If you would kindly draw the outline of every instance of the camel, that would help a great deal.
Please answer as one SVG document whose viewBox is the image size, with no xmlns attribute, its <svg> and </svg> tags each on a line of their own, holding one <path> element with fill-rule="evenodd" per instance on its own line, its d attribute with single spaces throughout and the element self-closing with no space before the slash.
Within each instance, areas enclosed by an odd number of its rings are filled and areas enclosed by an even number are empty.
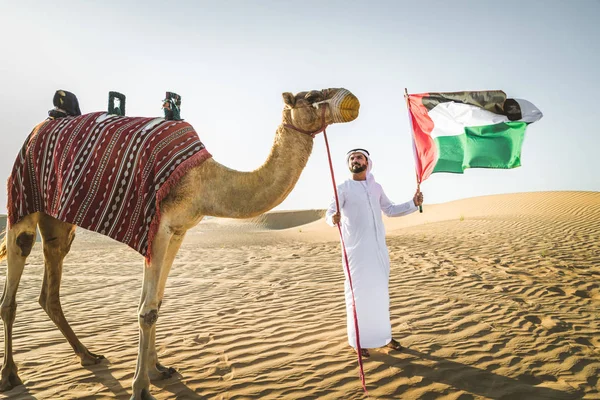
<svg viewBox="0 0 600 400">
<path fill-rule="evenodd" d="M 170 378 L 175 370 L 159 364 L 155 343 L 155 328 L 169 272 L 187 230 L 195 226 L 206 216 L 234 218 L 251 218 L 264 213 L 281 203 L 293 189 L 312 151 L 314 137 L 330 124 L 348 122 L 357 118 L 360 106 L 357 98 L 346 89 L 325 89 L 296 93 L 283 93 L 284 106 L 282 122 L 277 129 L 273 146 L 265 163 L 253 172 L 241 172 L 226 167 L 210 158 L 198 166 L 188 170 L 171 189 L 168 194 L 156 207 L 161 216 L 151 249 L 151 256 L 144 260 L 142 291 L 138 309 L 139 343 L 137 363 L 132 385 L 132 399 L 154 399 L 149 388 L 151 380 Z M 65 337 L 84 366 L 99 363 L 104 357 L 91 352 L 80 341 L 64 317 L 59 297 L 63 260 L 69 251 L 75 236 L 76 225 L 61 221 L 43 212 L 36 212 L 27 215 L 8 229 L 0 248 L 0 261 L 7 258 L 7 275 L 0 307 L 0 313 L 4 326 L 4 358 L 1 372 L 0 391 L 7 391 L 22 383 L 19 377 L 12 350 L 12 331 L 16 313 L 16 293 L 26 260 L 34 244 L 37 226 L 42 238 L 45 270 L 39 303 Z"/>
</svg>

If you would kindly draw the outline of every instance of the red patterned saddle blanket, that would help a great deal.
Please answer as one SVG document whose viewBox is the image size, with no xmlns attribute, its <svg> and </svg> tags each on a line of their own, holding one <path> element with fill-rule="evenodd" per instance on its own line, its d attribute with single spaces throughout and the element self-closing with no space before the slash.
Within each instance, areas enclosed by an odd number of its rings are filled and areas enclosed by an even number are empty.
<svg viewBox="0 0 600 400">
<path fill-rule="evenodd" d="M 182 121 L 166 121 L 161 118 L 124 117 L 98 112 L 74 117 L 67 117 L 43 122 L 34 129 L 25 142 L 15 162 L 8 184 L 8 219 L 10 227 L 30 213 L 43 212 L 60 220 L 103 234 L 128 245 L 149 259 L 152 241 L 160 218 L 158 205 L 187 170 L 200 164 L 211 156 L 190 124 Z"/>
</svg>

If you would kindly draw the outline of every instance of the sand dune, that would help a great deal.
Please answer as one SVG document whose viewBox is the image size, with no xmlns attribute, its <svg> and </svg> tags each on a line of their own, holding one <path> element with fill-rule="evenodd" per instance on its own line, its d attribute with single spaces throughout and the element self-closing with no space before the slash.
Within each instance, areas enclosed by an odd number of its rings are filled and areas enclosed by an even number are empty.
<svg viewBox="0 0 600 400">
<path fill-rule="evenodd" d="M 223 229 L 228 227 L 232 230 L 258 230 L 262 229 L 275 230 L 282 230 L 304 225 L 322 219 L 325 214 L 325 210 L 300 210 L 298 211 L 276 211 L 267 213 L 255 218 L 247 219 L 224 219 L 220 218 L 208 219 L 203 221 L 204 225 L 211 224 L 217 224 Z"/>
<path fill-rule="evenodd" d="M 396 337 L 408 348 L 404 352 L 374 351 L 364 365 L 371 399 L 600 399 L 600 192 L 550 192 L 489 196 L 424 207 L 424 213 L 386 220 L 392 268 L 390 284 L 392 325 Z M 359 385 L 356 357 L 346 344 L 342 270 L 337 232 L 321 220 L 322 211 L 282 212 L 254 221 L 206 220 L 189 232 L 170 275 L 156 333 L 160 362 L 178 369 L 177 377 L 152 384 L 152 390 L 157 399 L 300 398 L 353 399 L 367 398 Z M 63 308 L 74 330 L 91 351 L 106 355 L 107 361 L 92 367 L 80 367 L 69 345 L 37 304 L 43 271 L 40 243 L 36 245 L 21 280 L 14 334 L 15 359 L 24 385 L 2 394 L 0 398 L 20 399 L 129 398 L 137 351 L 137 326 L 136 309 L 140 291 L 142 266 L 139 254 L 105 237 L 81 230 L 65 262 L 62 293 Z M 0 264 L 5 278 L 6 263 Z"/>
</svg>

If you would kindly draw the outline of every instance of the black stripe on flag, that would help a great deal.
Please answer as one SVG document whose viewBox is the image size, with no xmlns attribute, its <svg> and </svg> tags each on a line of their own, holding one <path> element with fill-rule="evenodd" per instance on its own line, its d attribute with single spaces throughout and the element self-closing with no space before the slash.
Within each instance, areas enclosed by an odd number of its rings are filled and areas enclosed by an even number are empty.
<svg viewBox="0 0 600 400">
<path fill-rule="evenodd" d="M 506 94 L 502 91 L 469 91 L 457 92 L 435 93 L 430 93 L 422 98 L 423 105 L 430 111 L 440 103 L 453 102 L 467 104 L 479 107 L 496 114 L 505 115 L 511 121 L 520 120 L 522 117 L 521 109 L 517 101 L 513 99 L 507 99 Z"/>
</svg>

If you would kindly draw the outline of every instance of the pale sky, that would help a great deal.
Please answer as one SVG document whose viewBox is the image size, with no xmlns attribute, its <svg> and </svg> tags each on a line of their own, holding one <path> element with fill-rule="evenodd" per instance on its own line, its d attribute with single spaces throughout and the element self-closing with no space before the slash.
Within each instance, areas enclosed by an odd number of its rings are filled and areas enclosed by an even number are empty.
<svg viewBox="0 0 600 400">
<path fill-rule="evenodd" d="M 501 89 L 510 97 L 528 99 L 544 112 L 544 118 L 528 128 L 522 154 L 522 167 L 511 170 L 467 170 L 464 175 L 433 174 L 422 186 L 426 204 L 490 194 L 553 190 L 577 190 L 600 191 L 600 133 L 595 95 L 600 93 L 600 2 L 595 0 L 567 1 L 396 1 L 304 0 L 300 2 L 278 1 L 94 1 L 62 2 L 0 0 L 0 89 L 0 180 L 0 213 L 6 213 L 6 182 L 17 154 L 32 127 L 47 117 L 56 88 L 76 93 L 83 113 L 105 110 L 110 89 L 126 94 L 128 116 L 162 116 L 161 103 L 166 90 L 182 95 L 182 117 L 193 125 L 215 160 L 237 170 L 254 170 L 267 158 L 283 108 L 281 93 L 343 86 L 354 93 L 362 104 L 357 121 L 329 126 L 328 133 L 338 184 L 349 176 L 343 159 L 347 150 L 360 146 L 369 150 L 374 161 L 373 173 L 393 202 L 409 201 L 416 187 L 411 139 L 403 93 L 406 86 L 410 93 Z M 326 208 L 333 194 L 323 138 L 318 135 L 310 161 L 290 196 L 276 209 L 282 210 Z"/>
</svg>

